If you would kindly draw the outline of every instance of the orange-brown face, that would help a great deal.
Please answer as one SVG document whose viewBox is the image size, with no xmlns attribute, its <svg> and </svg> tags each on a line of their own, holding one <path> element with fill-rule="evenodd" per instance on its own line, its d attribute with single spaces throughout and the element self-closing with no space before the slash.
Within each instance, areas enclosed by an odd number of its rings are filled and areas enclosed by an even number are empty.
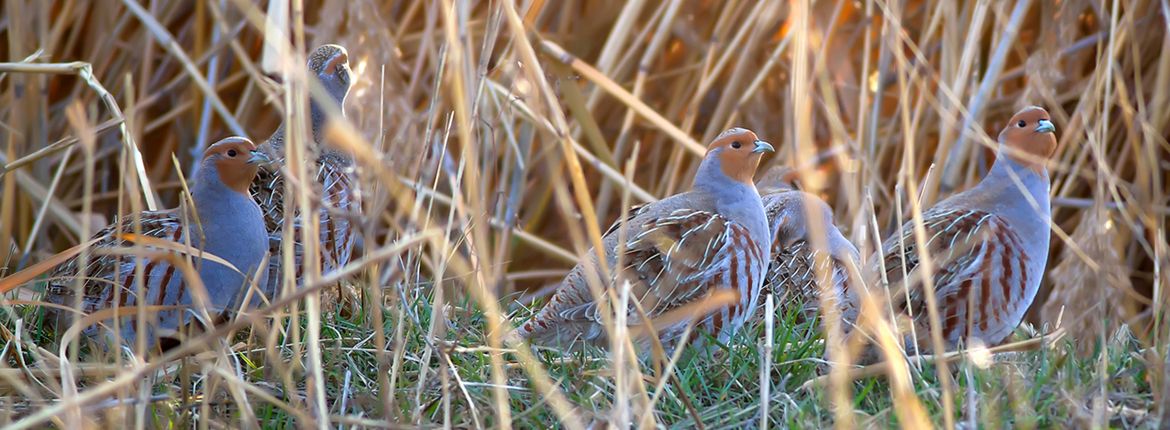
<svg viewBox="0 0 1170 430">
<path fill-rule="evenodd" d="M 1054 154 L 1057 146 L 1057 140 L 1055 134 L 1055 128 L 1047 111 L 1042 108 L 1033 106 L 1024 109 L 1015 114 L 999 135 L 999 141 L 1008 148 L 1008 156 L 1018 163 L 1038 171 L 1043 170 L 1045 161 Z"/>
<path fill-rule="evenodd" d="M 258 172 L 259 164 L 268 161 L 268 157 L 261 152 L 256 150 L 256 145 L 248 139 L 241 137 L 229 137 L 215 143 L 204 151 L 203 164 L 213 163 L 219 175 L 221 181 L 230 188 L 247 195 L 249 186 L 254 179 Z"/>
<path fill-rule="evenodd" d="M 768 143 L 758 139 L 757 135 L 752 131 L 741 128 L 732 128 L 720 134 L 709 146 L 707 152 L 708 156 L 714 155 L 719 157 L 721 169 L 726 176 L 740 182 L 747 184 L 753 184 L 753 177 L 760 162 L 763 152 L 774 152 L 774 148 Z"/>
</svg>

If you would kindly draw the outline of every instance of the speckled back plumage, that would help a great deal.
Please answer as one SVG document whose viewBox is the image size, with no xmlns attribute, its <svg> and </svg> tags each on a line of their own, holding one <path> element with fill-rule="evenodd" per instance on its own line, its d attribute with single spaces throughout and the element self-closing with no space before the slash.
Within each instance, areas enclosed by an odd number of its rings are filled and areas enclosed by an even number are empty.
<svg viewBox="0 0 1170 430">
<path fill-rule="evenodd" d="M 820 308 L 818 284 L 815 282 L 816 276 L 824 270 L 828 270 L 830 286 L 836 295 L 834 304 L 840 307 L 843 317 L 848 319 L 857 314 L 853 303 L 843 299 L 848 289 L 848 273 L 843 263 L 832 258 L 824 260 L 826 267 L 813 270 L 817 255 L 807 240 L 800 240 L 785 248 L 774 247 L 762 294 L 773 294 L 781 315 L 786 315 L 791 309 L 799 309 L 800 313 L 799 321 L 810 319 L 819 314 Z"/>
<path fill-rule="evenodd" d="M 313 182 L 309 184 L 319 216 L 320 266 L 322 273 L 327 273 L 343 266 L 349 262 L 355 242 L 351 221 L 360 214 L 360 203 L 353 174 L 353 162 L 350 156 L 325 146 L 322 134 L 326 116 L 324 110 L 319 108 L 316 101 L 312 101 L 310 111 L 312 140 L 306 148 L 315 155 Z M 283 123 L 266 142 L 260 145 L 275 161 L 262 169 L 251 187 L 251 192 L 263 211 L 266 224 L 270 233 L 270 252 L 273 256 L 269 264 L 268 285 L 264 292 L 271 296 L 277 294 L 282 281 L 282 264 L 281 249 L 285 225 L 285 183 L 284 179 L 285 155 L 285 126 Z M 308 69 L 333 97 L 336 107 L 344 113 L 344 101 L 352 84 L 347 51 L 338 45 L 323 45 L 310 54 L 307 64 Z M 300 241 L 304 217 L 297 213 L 292 220 L 294 244 L 294 262 L 293 277 L 299 283 L 303 276 L 303 250 Z"/>
<path fill-rule="evenodd" d="M 757 191 L 750 180 L 761 151 L 772 146 L 756 140 L 754 133 L 734 128 L 717 139 L 701 165 L 692 190 L 636 208 L 625 221 L 625 243 L 618 223 L 607 231 L 602 240 L 608 267 L 620 267 L 614 277 L 600 271 L 596 253 L 590 250 L 588 263 L 576 265 L 544 307 L 512 335 L 536 343 L 566 345 L 577 341 L 604 345 L 606 336 L 601 308 L 594 300 L 587 279 L 593 269 L 608 289 L 614 287 L 614 279 L 630 282 L 631 305 L 624 310 L 629 326 L 638 326 L 646 322 L 632 301 L 637 301 L 651 320 L 705 298 L 717 289 L 730 288 L 738 294 L 735 303 L 701 315 L 694 320 L 696 332 L 707 332 L 721 341 L 728 340 L 755 308 L 766 265 L 768 242 L 767 225 Z M 655 328 L 659 338 L 668 349 L 678 344 L 689 320 Z M 736 141 L 735 150 L 743 151 L 752 165 L 739 165 L 721 158 L 721 151 L 733 152 L 731 140 Z M 724 168 L 734 172 L 736 179 L 730 178 Z M 747 182 L 739 170 L 747 170 Z"/>
<path fill-rule="evenodd" d="M 818 273 L 830 273 L 829 288 L 835 294 L 827 298 L 835 300 L 830 305 L 839 307 L 845 320 L 854 320 L 857 312 L 851 301 L 846 298 L 849 280 L 846 260 L 859 261 L 857 248 L 845 238 L 835 224 L 831 209 L 819 198 L 810 194 L 794 190 L 787 184 L 775 181 L 781 176 L 770 171 L 758 185 L 763 194 L 762 199 L 773 237 L 770 262 L 763 290 L 763 294 L 775 294 L 780 311 L 785 312 L 795 306 L 800 306 L 804 318 L 810 317 L 819 311 L 820 299 L 818 284 L 816 280 Z M 812 238 L 807 223 L 807 208 L 810 204 L 821 218 L 829 257 L 823 261 L 829 265 L 822 270 L 813 270 L 817 253 L 810 242 Z"/>
</svg>

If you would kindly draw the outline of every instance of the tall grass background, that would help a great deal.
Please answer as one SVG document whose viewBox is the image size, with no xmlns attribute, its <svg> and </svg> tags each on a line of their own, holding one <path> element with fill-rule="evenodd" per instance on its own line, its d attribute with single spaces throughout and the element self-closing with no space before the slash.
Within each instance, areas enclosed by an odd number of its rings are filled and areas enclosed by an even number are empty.
<svg viewBox="0 0 1170 430">
<path fill-rule="evenodd" d="M 877 426 L 1154 427 L 1170 423 L 1167 305 L 1167 217 L 1170 213 L 1170 4 L 1164 1 L 704 1 L 301 1 L 4 0 L 0 5 L 0 145 L 0 270 L 10 275 L 83 241 L 119 214 L 177 205 L 182 180 L 205 145 L 234 133 L 262 142 L 282 120 L 303 122 L 306 99 L 316 91 L 303 70 L 305 52 L 327 42 L 347 47 L 355 77 L 344 120 L 331 122 L 329 141 L 355 154 L 363 202 L 361 257 L 338 274 L 308 273 L 303 289 L 161 356 L 96 357 L 62 354 L 39 332 L 37 280 L 21 279 L 0 312 L 0 422 L 12 428 L 122 426 L 255 427 L 618 427 Z M 507 322 L 524 318 L 627 207 L 686 190 L 706 142 L 731 125 L 751 128 L 779 150 L 763 164 L 795 166 L 802 189 L 822 196 L 864 255 L 911 214 L 911 198 L 926 206 L 977 182 L 994 160 L 995 134 L 1016 109 L 1032 104 L 1048 108 L 1058 129 L 1059 147 L 1051 165 L 1054 239 L 1042 291 L 1009 346 L 958 356 L 940 380 L 931 362 L 912 362 L 863 374 L 818 379 L 825 348 L 816 323 L 797 323 L 794 315 L 770 314 L 706 359 L 682 359 L 660 369 L 623 352 L 535 350 L 504 342 Z"/>
</svg>

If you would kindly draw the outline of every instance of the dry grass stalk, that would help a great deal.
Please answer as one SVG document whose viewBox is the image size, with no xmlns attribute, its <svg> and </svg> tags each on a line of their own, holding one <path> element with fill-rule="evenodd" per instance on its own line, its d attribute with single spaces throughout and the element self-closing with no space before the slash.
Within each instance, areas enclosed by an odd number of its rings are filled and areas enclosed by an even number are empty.
<svg viewBox="0 0 1170 430">
<path fill-rule="evenodd" d="M 1118 243 L 1124 243 L 1126 232 L 1118 228 L 1107 212 L 1102 209 L 1089 209 L 1083 216 L 1080 226 L 1071 237 L 1093 261 L 1097 262 L 1098 270 L 1092 270 L 1084 264 L 1080 258 L 1067 250 L 1049 274 L 1054 286 L 1042 308 L 1042 316 L 1045 323 L 1054 327 L 1058 325 L 1078 337 L 1077 350 L 1082 354 L 1088 355 L 1099 346 L 1106 344 L 1122 325 L 1135 325 L 1135 304 L 1147 301 L 1134 291 L 1132 283 L 1125 270 L 1118 248 Z"/>
</svg>

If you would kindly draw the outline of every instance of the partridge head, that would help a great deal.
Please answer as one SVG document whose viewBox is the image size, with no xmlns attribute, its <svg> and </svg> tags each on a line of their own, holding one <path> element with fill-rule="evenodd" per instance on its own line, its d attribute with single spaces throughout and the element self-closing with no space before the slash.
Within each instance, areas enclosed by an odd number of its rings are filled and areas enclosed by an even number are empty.
<svg viewBox="0 0 1170 430">
<path fill-rule="evenodd" d="M 1030 106 L 1016 113 L 1000 133 L 999 140 L 1007 155 L 1021 165 L 1026 166 L 1035 171 L 1044 169 L 1044 163 L 1054 154 L 1057 147 L 1056 130 L 1047 111 L 1040 107 Z"/>
<path fill-rule="evenodd" d="M 796 190 L 796 188 L 792 182 L 795 176 L 795 169 L 785 165 L 776 165 L 767 170 L 756 183 L 757 188 L 762 196 L 779 192 Z"/>
<path fill-rule="evenodd" d="M 309 56 L 307 65 L 311 75 L 315 77 L 326 91 L 339 105 L 343 104 L 351 86 L 352 74 L 349 64 L 347 51 L 344 47 L 333 44 L 327 44 L 317 48 Z"/>
<path fill-rule="evenodd" d="M 243 137 L 230 137 L 219 141 L 205 149 L 198 175 L 194 178 L 196 186 L 210 187 L 220 183 L 229 189 L 249 197 L 249 187 L 259 171 L 260 164 L 270 161 L 269 157 L 257 148 L 253 142 Z"/>
<path fill-rule="evenodd" d="M 732 128 L 723 132 L 710 144 L 695 180 L 695 187 L 706 187 L 708 182 L 720 183 L 729 180 L 754 187 L 753 178 L 764 152 L 774 152 L 774 147 L 769 143 L 759 139 L 755 133 L 743 128 Z"/>
<path fill-rule="evenodd" d="M 353 78 L 348 59 L 348 54 L 345 48 L 338 45 L 328 44 L 316 48 L 308 57 L 307 68 L 312 80 L 319 84 L 328 96 L 334 107 L 344 116 L 344 103 L 351 87 Z M 321 100 L 317 97 L 310 96 L 310 117 L 313 142 L 320 143 L 324 125 L 327 118 L 327 110 L 320 105 Z M 260 148 L 267 151 L 274 159 L 278 159 L 282 156 L 281 152 L 286 138 L 286 124 L 282 123 L 268 140 Z"/>
</svg>

